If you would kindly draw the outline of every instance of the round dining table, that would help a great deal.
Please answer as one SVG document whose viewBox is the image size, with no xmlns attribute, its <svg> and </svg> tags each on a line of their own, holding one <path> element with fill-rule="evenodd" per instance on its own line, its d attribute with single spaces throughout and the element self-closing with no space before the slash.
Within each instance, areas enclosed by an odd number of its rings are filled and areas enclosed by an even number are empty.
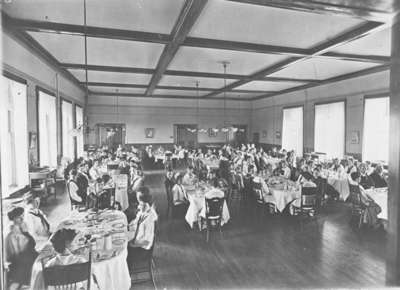
<svg viewBox="0 0 400 290">
<path fill-rule="evenodd" d="M 90 249 L 92 257 L 91 271 L 92 277 L 91 289 L 115 289 L 128 290 L 131 286 L 131 280 L 126 260 L 128 239 L 127 230 L 127 219 L 123 212 L 114 210 L 108 210 L 96 212 L 89 211 L 81 212 L 75 211 L 58 225 L 57 230 L 65 228 L 70 229 L 74 229 L 78 233 L 72 243 L 72 252 L 77 255 L 87 256 Z M 37 290 L 41 289 L 45 289 L 42 271 L 42 261 L 45 263 L 57 254 L 49 241 L 40 252 L 33 266 L 31 280 L 31 289 Z"/>
</svg>

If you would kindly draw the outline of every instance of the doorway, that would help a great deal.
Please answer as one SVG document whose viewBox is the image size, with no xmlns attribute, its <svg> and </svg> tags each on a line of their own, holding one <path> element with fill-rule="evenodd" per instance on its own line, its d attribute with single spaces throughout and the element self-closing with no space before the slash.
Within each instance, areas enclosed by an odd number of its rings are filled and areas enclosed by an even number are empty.
<svg viewBox="0 0 400 290">
<path fill-rule="evenodd" d="M 228 142 L 233 145 L 236 146 L 238 146 L 242 144 L 246 144 L 247 142 L 247 125 L 232 125 L 232 127 L 235 127 L 239 129 L 235 132 L 230 131 L 229 133 Z"/>
<path fill-rule="evenodd" d="M 181 146 L 185 148 L 192 149 L 197 148 L 198 144 L 198 136 L 197 131 L 198 126 L 196 125 L 181 124 L 177 124 L 175 125 L 174 126 L 174 143 Z M 197 130 L 195 131 L 193 132 L 189 130 Z"/>
<path fill-rule="evenodd" d="M 107 146 L 109 150 L 115 151 L 120 143 L 123 147 L 125 144 L 126 128 L 125 124 L 97 124 L 97 145 L 101 147 L 103 146 Z"/>
</svg>

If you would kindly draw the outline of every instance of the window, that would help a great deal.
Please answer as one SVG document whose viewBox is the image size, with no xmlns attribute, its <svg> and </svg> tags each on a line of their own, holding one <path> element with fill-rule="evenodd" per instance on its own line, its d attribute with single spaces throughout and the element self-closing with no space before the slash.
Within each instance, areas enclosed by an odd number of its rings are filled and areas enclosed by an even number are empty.
<svg viewBox="0 0 400 290">
<path fill-rule="evenodd" d="M 376 161 L 380 161 L 386 163 L 388 162 L 389 152 L 389 114 L 390 116 L 389 107 L 389 97 L 384 97 L 380 98 L 365 98 L 363 139 L 363 160 Z"/>
<path fill-rule="evenodd" d="M 72 103 L 62 100 L 61 104 L 62 118 L 62 146 L 63 158 L 66 158 L 72 161 L 74 158 L 74 139 L 72 134 L 73 126 L 73 108 Z"/>
<path fill-rule="evenodd" d="M 282 137 L 282 148 L 288 150 L 295 150 L 297 156 L 302 156 L 303 152 L 303 107 L 297 107 L 293 108 L 283 109 L 283 114 Z"/>
<path fill-rule="evenodd" d="M 57 129 L 56 106 L 56 97 L 52 95 L 48 94 L 41 90 L 39 90 L 38 93 L 39 99 L 38 97 L 39 135 L 39 152 L 40 166 L 57 167 Z"/>
<path fill-rule="evenodd" d="M 325 153 L 328 158 L 341 158 L 344 156 L 345 136 L 345 102 L 336 102 L 327 104 L 315 105 L 315 119 L 314 142 L 314 148 L 315 152 Z"/>
<path fill-rule="evenodd" d="M 77 138 L 77 154 L 78 158 L 81 157 L 83 157 L 84 146 L 83 141 L 83 111 L 82 107 L 78 106 L 76 106 L 76 128 L 80 129 Z"/>
<path fill-rule="evenodd" d="M 0 129 L 1 169 L 1 181 L 2 197 L 7 197 L 13 192 L 22 188 L 29 184 L 28 157 L 28 143 L 27 120 L 27 85 L 2 76 L 2 93 L 0 107 Z"/>
</svg>

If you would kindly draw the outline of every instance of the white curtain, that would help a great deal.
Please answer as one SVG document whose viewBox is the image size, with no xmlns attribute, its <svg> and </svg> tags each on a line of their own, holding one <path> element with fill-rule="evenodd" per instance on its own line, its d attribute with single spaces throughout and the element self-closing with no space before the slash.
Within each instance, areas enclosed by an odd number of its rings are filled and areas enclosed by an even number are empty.
<svg viewBox="0 0 400 290">
<path fill-rule="evenodd" d="M 292 108 L 284 109 L 283 112 L 282 138 L 282 148 L 288 150 L 295 150 L 297 156 L 303 156 L 303 107 Z"/>
<path fill-rule="evenodd" d="M 314 148 L 315 152 L 325 153 L 329 159 L 337 157 L 341 159 L 344 155 L 345 139 L 345 102 L 336 102 L 332 103 L 319 105 L 315 105 L 315 119 L 314 142 Z"/>
<path fill-rule="evenodd" d="M 77 137 L 77 157 L 83 157 L 84 146 L 83 139 L 83 130 L 84 128 L 82 127 L 83 123 L 83 110 L 80 106 L 76 106 L 76 128 L 80 128 L 79 134 Z"/>
<path fill-rule="evenodd" d="M 40 166 L 57 167 L 57 132 L 56 101 L 56 97 L 39 90 L 39 140 L 40 156 L 39 154 L 40 162 Z"/>
<path fill-rule="evenodd" d="M 2 197 L 6 197 L 13 192 L 26 186 L 29 182 L 28 157 L 28 142 L 27 119 L 27 89 L 26 85 L 7 78 L 2 76 L 2 84 L 0 108 L 0 139 L 1 161 L 1 177 Z"/>
<path fill-rule="evenodd" d="M 364 117 L 363 138 L 363 160 L 388 162 L 389 152 L 389 119 L 390 115 L 389 108 L 389 97 L 384 97 L 380 98 L 369 98 L 365 99 Z"/>
<path fill-rule="evenodd" d="M 74 142 L 72 133 L 73 125 L 73 108 L 72 103 L 62 100 L 61 104 L 62 112 L 62 146 L 63 158 L 67 158 L 72 161 L 74 158 Z"/>
</svg>

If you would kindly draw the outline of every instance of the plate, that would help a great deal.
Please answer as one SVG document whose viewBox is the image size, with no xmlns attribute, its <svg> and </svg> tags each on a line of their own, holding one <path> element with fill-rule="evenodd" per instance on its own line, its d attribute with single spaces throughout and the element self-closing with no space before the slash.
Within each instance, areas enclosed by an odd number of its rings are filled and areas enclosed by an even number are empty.
<svg viewBox="0 0 400 290">
<path fill-rule="evenodd" d="M 116 239 L 112 241 L 112 244 L 115 245 L 119 246 L 124 244 L 125 243 L 125 239 Z"/>
<path fill-rule="evenodd" d="M 121 222 L 120 223 L 116 223 L 112 225 L 112 228 L 117 229 L 123 229 L 125 226 L 125 224 Z"/>
</svg>

